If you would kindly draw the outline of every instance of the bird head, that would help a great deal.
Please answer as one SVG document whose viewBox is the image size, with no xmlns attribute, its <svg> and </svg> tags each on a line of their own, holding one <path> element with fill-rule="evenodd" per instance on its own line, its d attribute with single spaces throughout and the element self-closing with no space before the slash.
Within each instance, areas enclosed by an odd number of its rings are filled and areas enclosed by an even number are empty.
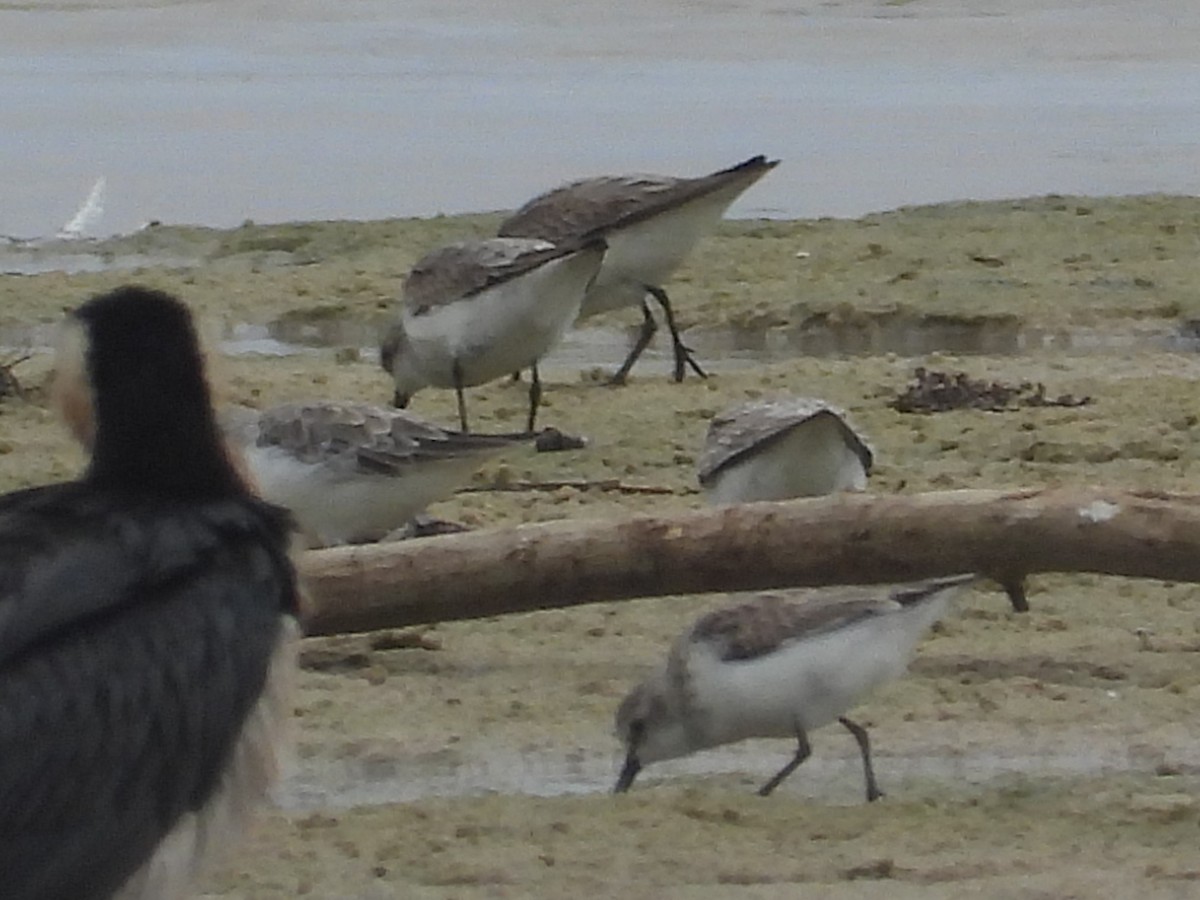
<svg viewBox="0 0 1200 900">
<path fill-rule="evenodd" d="M 398 321 L 391 325 L 385 333 L 380 348 L 380 363 L 382 368 L 391 373 L 395 384 L 393 405 L 398 408 L 406 408 L 413 394 L 428 383 L 421 374 L 416 364 L 411 343 L 402 322 Z"/>
<path fill-rule="evenodd" d="M 668 699 L 664 674 L 658 673 L 637 686 L 622 701 L 616 714 L 616 732 L 624 748 L 625 759 L 613 792 L 620 793 L 627 791 L 643 767 L 652 762 L 684 755 L 693 749 L 680 716 Z"/>
</svg>

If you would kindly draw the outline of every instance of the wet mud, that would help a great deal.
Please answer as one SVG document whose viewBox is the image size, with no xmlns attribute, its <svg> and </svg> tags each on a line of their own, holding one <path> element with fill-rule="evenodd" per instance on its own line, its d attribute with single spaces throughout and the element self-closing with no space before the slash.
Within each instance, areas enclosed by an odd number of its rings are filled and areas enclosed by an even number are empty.
<svg viewBox="0 0 1200 900">
<path fill-rule="evenodd" d="M 610 720 L 621 697 L 693 617 L 728 598 L 687 595 L 306 642 L 297 706 L 294 773 L 239 855 L 205 885 L 211 898 L 559 897 L 575 893 L 628 898 L 922 897 L 1188 896 L 1195 889 L 1200 779 L 1200 587 L 1083 575 L 1032 577 L 1029 614 L 1015 614 L 994 584 L 970 591 L 923 645 L 908 677 L 882 689 L 855 713 L 870 729 L 884 800 L 864 805 L 856 745 L 838 728 L 815 733 L 813 757 L 770 799 L 752 793 L 792 750 L 788 742 L 754 742 L 652 767 L 628 796 L 609 796 L 617 761 Z M 1055 198 L 899 210 L 854 221 L 728 222 L 667 286 L 711 379 L 669 383 L 663 346 L 623 389 L 604 387 L 601 375 L 618 365 L 637 311 L 607 316 L 547 367 L 544 423 L 590 439 L 583 449 L 544 455 L 522 449 L 485 466 L 469 490 L 430 511 L 473 527 L 700 507 L 693 470 L 709 417 L 733 402 L 785 393 L 818 395 L 845 408 L 878 450 L 872 492 L 1083 484 L 1190 492 L 1200 479 L 1200 359 L 1186 342 L 1197 317 L 1199 200 L 1170 198 Z M 214 347 L 248 336 L 274 343 L 212 356 L 222 398 L 258 405 L 317 398 L 387 401 L 391 387 L 373 357 L 371 333 L 391 312 L 406 267 L 435 243 L 492 226 L 493 217 L 252 227 L 188 236 L 162 225 L 101 252 L 193 257 L 200 263 L 0 277 L 0 351 L 34 356 L 11 369 L 23 389 L 0 396 L 0 486 L 5 490 L 72 476 L 84 462 L 45 406 L 47 326 L 91 292 L 132 279 L 181 293 L 197 310 Z M 936 415 L 902 414 L 888 405 L 920 365 L 985 382 L 1044 384 L 1048 396 L 1091 397 L 1089 405 L 950 410 Z M 468 392 L 472 418 L 487 430 L 511 430 L 522 421 L 527 386 L 500 381 Z M 417 413 L 452 423 L 453 395 L 427 390 L 413 400 Z M 889 334 L 940 334 L 921 345 L 872 338 L 850 347 L 845 334 Z M 796 343 L 808 332 L 832 343 L 827 352 L 803 354 Z M 552 491 L 519 487 L 556 481 Z"/>
</svg>

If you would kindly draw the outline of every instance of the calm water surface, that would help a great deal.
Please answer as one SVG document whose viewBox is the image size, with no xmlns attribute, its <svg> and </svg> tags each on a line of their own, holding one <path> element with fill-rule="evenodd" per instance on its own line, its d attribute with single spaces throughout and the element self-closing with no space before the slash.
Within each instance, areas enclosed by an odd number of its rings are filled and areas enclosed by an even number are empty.
<svg viewBox="0 0 1200 900">
<path fill-rule="evenodd" d="M 102 214 L 86 230 L 97 235 L 131 230 L 150 219 L 218 225 L 289 219 L 366 218 L 513 207 L 545 187 L 579 175 L 627 171 L 702 173 L 762 151 L 786 162 L 738 202 L 734 216 L 852 215 L 909 203 L 1047 193 L 1200 192 L 1200 4 L 1190 0 L 951 0 L 947 2 L 858 0 L 610 0 L 602 4 L 530 0 L 509 3 L 361 0 L 281 2 L 67 0 L 0 4 L 0 234 L 28 237 L 51 234 L 69 220 L 99 176 L 107 178 Z"/>
</svg>

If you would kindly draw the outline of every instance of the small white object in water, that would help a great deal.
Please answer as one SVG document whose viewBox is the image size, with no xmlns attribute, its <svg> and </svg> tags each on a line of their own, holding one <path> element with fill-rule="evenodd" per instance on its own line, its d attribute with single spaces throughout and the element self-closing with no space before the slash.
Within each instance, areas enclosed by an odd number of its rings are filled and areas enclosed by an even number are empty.
<svg viewBox="0 0 1200 900">
<path fill-rule="evenodd" d="M 59 230 L 57 237 L 64 239 L 76 239 L 84 237 L 86 231 L 98 223 L 103 214 L 103 203 L 106 186 L 106 179 L 102 175 L 95 182 L 86 200 L 71 219 Z"/>
</svg>

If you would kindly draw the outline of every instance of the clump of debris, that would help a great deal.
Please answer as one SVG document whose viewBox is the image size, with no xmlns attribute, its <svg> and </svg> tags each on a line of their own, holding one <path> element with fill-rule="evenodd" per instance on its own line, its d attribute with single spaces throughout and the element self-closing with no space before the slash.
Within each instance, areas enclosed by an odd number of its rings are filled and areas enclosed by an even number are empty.
<svg viewBox="0 0 1200 900">
<path fill-rule="evenodd" d="M 26 393 L 13 371 L 18 366 L 32 357 L 28 354 L 6 362 L 0 360 L 0 400 L 13 396 L 22 399 L 26 399 Z"/>
<path fill-rule="evenodd" d="M 1010 411 L 1028 407 L 1075 407 L 1091 404 L 1091 396 L 1076 397 L 1070 394 L 1048 397 L 1043 383 L 1022 382 L 1016 385 L 972 379 L 964 372 L 953 373 L 934 371 L 919 366 L 914 372 L 915 382 L 889 402 L 889 406 L 903 413 L 934 413 L 960 409 L 975 409 L 997 412 Z"/>
</svg>

